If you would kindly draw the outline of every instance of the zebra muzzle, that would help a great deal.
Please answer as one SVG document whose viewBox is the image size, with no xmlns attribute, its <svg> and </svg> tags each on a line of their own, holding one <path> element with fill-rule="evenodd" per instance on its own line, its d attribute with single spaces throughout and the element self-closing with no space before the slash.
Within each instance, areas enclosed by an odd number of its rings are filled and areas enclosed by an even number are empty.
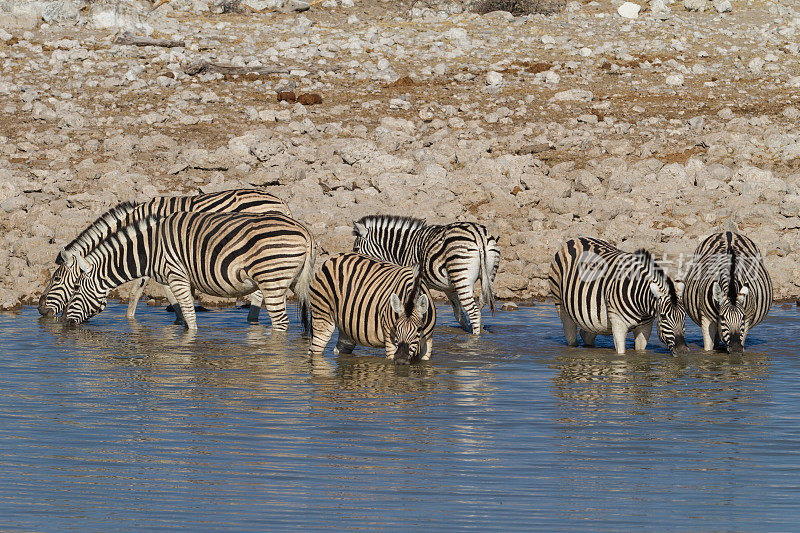
<svg viewBox="0 0 800 533">
<path fill-rule="evenodd" d="M 681 337 L 676 339 L 675 344 L 672 351 L 674 355 L 682 355 L 687 354 L 691 351 L 686 343 L 684 338 Z"/>
<path fill-rule="evenodd" d="M 396 364 L 410 364 L 411 360 L 410 355 L 410 349 L 409 344 L 405 343 L 399 343 L 395 352 L 394 360 Z"/>
</svg>

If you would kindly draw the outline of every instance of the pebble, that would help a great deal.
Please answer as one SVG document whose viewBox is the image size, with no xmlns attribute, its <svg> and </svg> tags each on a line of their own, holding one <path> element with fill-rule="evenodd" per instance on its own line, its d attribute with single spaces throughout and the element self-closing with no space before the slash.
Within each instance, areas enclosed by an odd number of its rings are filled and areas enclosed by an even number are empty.
<svg viewBox="0 0 800 533">
<path fill-rule="evenodd" d="M 631 2 L 624 2 L 618 7 L 617 11 L 620 16 L 627 19 L 634 19 L 638 18 L 641 6 L 635 3 Z"/>
<path fill-rule="evenodd" d="M 682 86 L 684 83 L 684 75 L 679 73 L 674 73 L 667 76 L 665 80 L 666 84 L 670 86 Z"/>
<path fill-rule="evenodd" d="M 486 85 L 491 86 L 498 86 L 503 83 L 503 75 L 498 72 L 494 71 L 489 71 L 486 75 L 485 79 Z"/>
</svg>

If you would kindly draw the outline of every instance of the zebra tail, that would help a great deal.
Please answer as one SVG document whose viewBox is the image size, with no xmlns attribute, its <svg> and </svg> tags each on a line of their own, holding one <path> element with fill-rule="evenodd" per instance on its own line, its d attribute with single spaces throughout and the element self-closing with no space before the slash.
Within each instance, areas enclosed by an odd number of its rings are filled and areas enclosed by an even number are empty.
<svg viewBox="0 0 800 533">
<path fill-rule="evenodd" d="M 311 328 L 310 309 L 309 305 L 310 301 L 310 284 L 312 280 L 314 264 L 316 259 L 316 247 L 313 238 L 309 232 L 310 239 L 305 261 L 300 273 L 295 280 L 294 291 L 298 301 L 301 322 L 305 333 L 312 333 Z"/>
<path fill-rule="evenodd" d="M 482 232 L 482 248 L 480 258 L 481 280 L 481 286 L 480 307 L 481 309 L 486 302 L 489 306 L 493 317 L 495 310 L 495 304 L 492 284 L 488 270 L 487 253 L 487 241 L 485 233 Z"/>
</svg>

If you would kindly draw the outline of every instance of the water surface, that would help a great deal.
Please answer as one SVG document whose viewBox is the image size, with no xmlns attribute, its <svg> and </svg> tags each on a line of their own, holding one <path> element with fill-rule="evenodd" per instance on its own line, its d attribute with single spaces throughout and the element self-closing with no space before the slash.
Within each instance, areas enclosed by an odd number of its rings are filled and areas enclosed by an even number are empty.
<svg viewBox="0 0 800 533">
<path fill-rule="evenodd" d="M 500 530 L 794 531 L 800 521 L 800 342 L 796 337 L 799 310 L 777 306 L 751 334 L 743 357 L 697 352 L 677 359 L 669 355 L 653 334 L 648 353 L 615 355 L 610 337 L 598 338 L 598 349 L 568 348 L 552 305 L 544 304 L 486 317 L 490 330 L 477 339 L 457 329 L 449 311 L 441 307 L 431 362 L 399 368 L 359 346 L 357 355 L 310 360 L 295 320 L 288 334 L 272 337 L 267 324 L 248 326 L 244 309 L 228 309 L 199 314 L 197 335 L 185 333 L 161 309 L 140 307 L 135 321 L 127 321 L 123 305 L 114 305 L 81 327 L 72 329 L 39 317 L 34 307 L 0 315 L 0 530 L 287 530 L 367 529 Z M 698 327 L 687 323 L 687 340 L 697 348 L 702 343 Z"/>
</svg>

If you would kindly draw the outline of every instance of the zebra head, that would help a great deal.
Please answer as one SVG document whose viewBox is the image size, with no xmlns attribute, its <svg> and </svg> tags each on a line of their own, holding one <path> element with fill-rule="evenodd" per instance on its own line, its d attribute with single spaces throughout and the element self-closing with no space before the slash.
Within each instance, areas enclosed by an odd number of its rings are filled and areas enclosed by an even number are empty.
<svg viewBox="0 0 800 533">
<path fill-rule="evenodd" d="M 73 291 L 81 272 L 76 259 L 78 256 L 63 249 L 57 257 L 56 262 L 58 266 L 51 276 L 38 302 L 38 310 L 42 316 L 53 316 L 62 313 Z"/>
<path fill-rule="evenodd" d="M 745 308 L 746 299 L 749 293 L 749 287 L 743 283 L 739 288 L 735 277 L 736 261 L 736 255 L 731 252 L 729 277 L 721 277 L 712 283 L 712 292 L 714 301 L 718 307 L 717 324 L 717 330 L 721 340 L 729 353 L 743 353 L 743 341 L 749 331 L 749 325 L 746 319 Z"/>
<path fill-rule="evenodd" d="M 689 350 L 684 338 L 686 312 L 680 298 L 683 287 L 682 283 L 675 285 L 669 277 L 664 276 L 663 280 L 667 286 L 665 291 L 658 282 L 650 282 L 650 290 L 656 301 L 655 307 L 658 320 L 657 333 L 659 338 L 671 352 L 675 355 L 688 353 Z"/>
<path fill-rule="evenodd" d="M 97 275 L 97 267 L 78 255 L 76 261 L 81 272 L 78 279 L 74 292 L 67 303 L 64 315 L 68 325 L 76 325 L 84 322 L 105 308 L 107 304 L 107 299 L 110 289 L 101 283 Z"/>
<path fill-rule="evenodd" d="M 420 279 L 415 269 L 415 278 L 414 285 L 404 304 L 396 293 L 391 294 L 389 303 L 394 316 L 384 328 L 384 334 L 387 341 L 387 354 L 394 352 L 393 358 L 397 364 L 407 364 L 417 361 L 421 355 L 420 346 L 422 337 L 421 333 L 424 325 L 423 319 L 428 311 L 429 303 L 428 297 L 420 288 Z"/>
</svg>

